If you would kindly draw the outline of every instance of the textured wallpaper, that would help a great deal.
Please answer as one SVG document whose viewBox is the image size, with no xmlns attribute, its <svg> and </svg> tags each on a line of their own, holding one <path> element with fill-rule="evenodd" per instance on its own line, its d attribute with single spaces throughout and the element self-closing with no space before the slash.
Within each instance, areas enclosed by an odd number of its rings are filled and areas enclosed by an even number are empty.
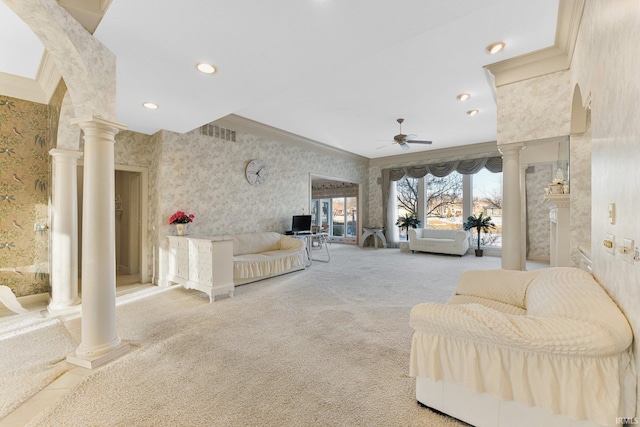
<svg viewBox="0 0 640 427">
<path fill-rule="evenodd" d="M 497 143 L 502 144 L 537 140 L 569 134 L 571 114 L 570 108 L 572 91 L 570 85 L 570 74 L 563 71 L 509 85 L 501 86 L 498 91 Z"/>
<path fill-rule="evenodd" d="M 636 195 L 640 189 L 640 124 L 638 120 L 640 84 L 638 73 L 640 69 L 640 58 L 637 41 L 640 37 L 640 8 L 638 2 L 612 2 L 605 0 L 594 0 L 586 2 L 571 69 L 572 83 L 579 86 L 584 101 L 591 100 L 591 168 L 591 246 L 593 274 L 625 313 L 634 331 L 634 351 L 637 364 L 636 372 L 640 373 L 640 319 L 637 312 L 640 305 L 640 262 L 629 263 L 616 251 L 615 256 L 605 251 L 602 242 L 607 234 L 614 234 L 617 245 L 625 238 L 635 239 L 635 247 L 640 246 L 640 222 L 637 217 L 640 210 L 640 198 Z M 610 203 L 615 203 L 615 223 L 611 224 L 607 215 Z M 636 401 L 640 410 L 640 393 Z"/>
<path fill-rule="evenodd" d="M 195 221 L 189 225 L 188 235 L 223 235 L 259 231 L 283 232 L 290 228 L 291 215 L 309 213 L 310 195 L 310 175 L 328 176 L 361 183 L 365 212 L 368 205 L 368 167 L 348 160 L 315 152 L 264 137 L 243 132 L 237 132 L 236 143 L 200 134 L 198 129 L 184 134 L 161 131 L 150 137 L 132 132 L 121 132 L 116 137 L 116 163 L 149 167 L 149 264 L 155 260 L 149 271 L 154 273 L 157 280 L 162 247 L 165 242 L 164 236 L 175 234 L 175 227 L 168 224 L 169 217 L 179 209 L 195 215 Z M 249 161 L 258 158 L 267 164 L 269 179 L 259 187 L 251 186 L 245 178 L 245 167 Z"/>
<path fill-rule="evenodd" d="M 0 284 L 9 286 L 17 296 L 47 292 L 49 288 L 48 242 L 49 236 L 48 229 L 44 228 L 34 231 L 35 224 L 48 225 L 48 201 L 50 188 L 49 151 L 52 146 L 52 135 L 56 135 L 58 107 L 46 105 L 0 96 Z M 61 102 L 61 94 L 57 91 L 51 103 Z"/>
<path fill-rule="evenodd" d="M 591 178 L 591 133 L 590 128 L 591 124 L 590 115 L 588 111 L 587 130 L 585 133 L 581 134 L 572 135 L 570 141 L 570 149 L 571 199 L 570 212 L 571 230 L 570 234 L 571 260 L 572 266 L 579 266 L 580 255 L 579 246 L 585 246 L 589 247 L 591 243 Z"/>
<path fill-rule="evenodd" d="M 230 234 L 259 231 L 274 231 L 281 232 L 290 229 L 291 215 L 309 213 L 309 196 L 310 174 L 335 177 L 366 184 L 368 176 L 367 168 L 345 160 L 320 154 L 255 135 L 238 132 L 235 143 L 207 136 L 200 135 L 198 131 L 182 134 L 163 131 L 160 138 L 161 150 L 159 169 L 160 209 L 162 216 L 161 230 L 163 234 L 174 234 L 174 229 L 167 223 L 170 215 L 179 209 L 196 215 L 196 219 L 190 226 L 189 233 L 209 235 Z M 267 166 L 269 177 L 265 183 L 257 187 L 249 184 L 245 178 L 245 168 L 249 160 L 260 158 Z"/>
</svg>

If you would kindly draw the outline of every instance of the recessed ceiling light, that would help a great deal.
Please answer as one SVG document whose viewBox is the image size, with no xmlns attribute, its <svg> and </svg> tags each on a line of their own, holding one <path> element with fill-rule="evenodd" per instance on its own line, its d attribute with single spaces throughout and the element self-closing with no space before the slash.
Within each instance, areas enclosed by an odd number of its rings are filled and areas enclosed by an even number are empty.
<svg viewBox="0 0 640 427">
<path fill-rule="evenodd" d="M 205 63 L 199 63 L 196 68 L 201 72 L 207 74 L 212 74 L 216 72 L 216 68 L 213 65 Z"/>
<path fill-rule="evenodd" d="M 487 47 L 487 51 L 491 54 L 495 54 L 499 52 L 505 47 L 505 43 L 503 42 L 497 42 L 492 44 Z"/>
<path fill-rule="evenodd" d="M 459 94 L 457 97 L 458 100 L 463 101 L 467 100 L 470 96 L 470 94 L 466 93 L 461 93 L 463 94 Z"/>
<path fill-rule="evenodd" d="M 160 107 L 156 104 L 151 102 L 144 102 L 143 105 L 145 108 L 150 109 L 157 109 Z"/>
<path fill-rule="evenodd" d="M 479 113 L 479 110 L 475 109 L 467 111 L 467 113 L 469 116 L 473 116 Z"/>
</svg>

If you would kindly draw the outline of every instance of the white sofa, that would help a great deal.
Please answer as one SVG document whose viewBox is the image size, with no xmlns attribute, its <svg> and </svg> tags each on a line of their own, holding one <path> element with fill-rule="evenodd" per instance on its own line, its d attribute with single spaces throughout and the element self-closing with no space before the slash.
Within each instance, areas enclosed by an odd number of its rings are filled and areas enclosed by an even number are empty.
<svg viewBox="0 0 640 427">
<path fill-rule="evenodd" d="M 631 352 L 632 331 L 627 320 L 616 304 L 588 272 L 574 268 L 558 267 L 527 272 L 499 270 L 465 272 L 461 277 L 456 291 L 447 304 L 425 303 L 415 306 L 410 313 L 410 323 L 414 330 L 410 360 L 410 375 L 416 377 L 416 398 L 421 403 L 478 427 L 493 426 L 530 426 L 534 427 L 620 425 L 618 417 L 634 417 L 636 409 L 636 379 Z"/>
<path fill-rule="evenodd" d="M 233 281 L 235 285 L 239 285 L 264 279 L 270 277 L 304 269 L 306 261 L 306 249 L 303 241 L 273 232 L 264 232 L 260 233 L 249 233 L 232 235 L 233 241 Z"/>
<path fill-rule="evenodd" d="M 438 253 L 447 254 L 453 254 L 461 256 L 465 254 L 469 248 L 469 241 L 470 235 L 466 230 L 445 229 L 417 228 L 415 229 L 409 229 L 409 249 L 413 252 L 417 251 Z"/>
</svg>

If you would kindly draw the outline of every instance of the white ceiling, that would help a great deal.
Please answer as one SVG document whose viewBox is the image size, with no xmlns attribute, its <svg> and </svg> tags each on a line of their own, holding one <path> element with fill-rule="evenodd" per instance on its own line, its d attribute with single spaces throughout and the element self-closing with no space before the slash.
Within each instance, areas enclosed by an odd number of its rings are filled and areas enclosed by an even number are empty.
<svg viewBox="0 0 640 427">
<path fill-rule="evenodd" d="M 417 134 L 419 139 L 434 140 L 433 146 L 411 146 L 414 152 L 492 141 L 496 139 L 496 107 L 490 78 L 482 66 L 554 45 L 559 0 L 446 0 L 268 0 L 193 0 L 186 3 L 166 0 L 114 0 L 93 35 L 117 55 L 117 119 L 135 131 L 151 134 L 162 128 L 182 133 L 233 113 L 335 147 L 370 158 L 407 153 L 390 143 L 399 130 L 395 118 L 404 117 L 403 132 Z M 0 37 L 13 42 L 0 45 L 0 71 L 32 78 L 42 53 L 42 44 L 34 48 L 33 35 L 21 22 L 11 22 L 11 12 L 0 0 Z M 197 62 L 210 62 L 219 69 L 215 75 L 203 75 L 194 68 Z M 508 44 L 504 51 L 491 57 L 485 47 L 499 40 Z M 143 101 L 156 102 L 161 108 L 153 111 L 142 108 Z M 461 92 L 470 92 L 472 98 L 462 103 L 455 98 Z M 477 108 L 481 113 L 470 118 L 465 112 Z"/>
</svg>

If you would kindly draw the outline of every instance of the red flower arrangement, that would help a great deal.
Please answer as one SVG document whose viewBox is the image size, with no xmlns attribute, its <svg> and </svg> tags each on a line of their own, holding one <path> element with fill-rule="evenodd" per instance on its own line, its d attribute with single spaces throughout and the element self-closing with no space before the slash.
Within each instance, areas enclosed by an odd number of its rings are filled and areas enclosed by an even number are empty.
<svg viewBox="0 0 640 427">
<path fill-rule="evenodd" d="M 182 211 L 178 211 L 172 215 L 169 220 L 169 224 L 186 224 L 192 222 L 195 216 L 192 214 L 186 214 L 186 213 Z"/>
</svg>

